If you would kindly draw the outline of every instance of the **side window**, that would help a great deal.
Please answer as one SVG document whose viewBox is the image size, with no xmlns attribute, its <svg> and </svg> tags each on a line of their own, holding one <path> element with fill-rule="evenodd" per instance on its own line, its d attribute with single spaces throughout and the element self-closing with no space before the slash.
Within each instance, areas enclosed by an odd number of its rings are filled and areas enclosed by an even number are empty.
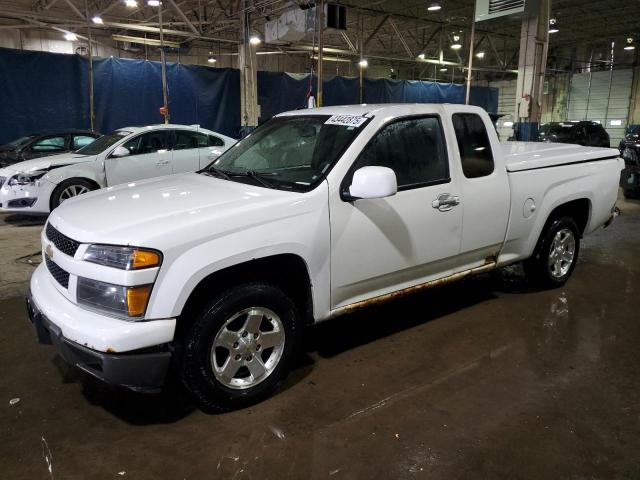
<svg viewBox="0 0 640 480">
<path fill-rule="evenodd" d="M 175 130 L 175 141 L 174 150 L 181 150 L 199 148 L 199 142 L 198 133 L 184 130 Z"/>
<path fill-rule="evenodd" d="M 74 151 L 79 149 L 91 143 L 95 140 L 95 138 L 90 136 L 85 136 L 79 135 L 81 136 L 73 136 L 73 143 L 72 148 Z"/>
<path fill-rule="evenodd" d="M 224 146 L 224 141 L 218 137 L 210 135 L 208 136 L 209 140 L 209 146 L 213 146 L 220 147 Z"/>
<path fill-rule="evenodd" d="M 37 152 L 64 151 L 65 149 L 65 136 L 52 136 L 43 138 L 37 141 L 31 146 L 31 150 Z"/>
<path fill-rule="evenodd" d="M 208 135 L 201 133 L 196 133 L 198 148 L 204 148 L 209 146 L 209 139 Z"/>
<path fill-rule="evenodd" d="M 466 178 L 476 178 L 490 175 L 494 169 L 494 161 L 488 135 L 484 123 L 479 115 L 466 113 L 462 114 L 454 114 L 452 118 L 453 124 L 458 146 L 463 172 Z"/>
<path fill-rule="evenodd" d="M 151 132 L 140 135 L 125 143 L 123 146 L 129 150 L 131 155 L 136 155 L 154 153 L 160 150 L 167 150 L 167 131 L 156 131 L 155 132 Z"/>
<path fill-rule="evenodd" d="M 449 174 L 448 161 L 440 121 L 438 117 L 423 117 L 421 118 L 412 118 L 396 121 L 383 127 L 366 147 L 354 164 L 353 170 L 366 166 L 383 166 L 393 169 L 396 175 L 399 189 L 406 189 L 424 186 L 449 180 Z"/>
</svg>

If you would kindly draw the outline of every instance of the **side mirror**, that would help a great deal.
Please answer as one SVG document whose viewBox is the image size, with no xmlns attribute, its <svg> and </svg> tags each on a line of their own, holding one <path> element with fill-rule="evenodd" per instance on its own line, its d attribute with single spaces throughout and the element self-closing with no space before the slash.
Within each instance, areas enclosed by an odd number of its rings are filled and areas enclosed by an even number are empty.
<svg viewBox="0 0 640 480">
<path fill-rule="evenodd" d="M 397 192 L 397 181 L 395 173 L 392 169 L 386 167 L 374 166 L 367 166 L 359 169 L 354 172 L 352 182 L 349 188 L 349 195 L 354 199 L 368 199 L 383 198 L 395 195 Z"/>
<path fill-rule="evenodd" d="M 116 147 L 112 153 L 111 152 L 111 157 L 118 158 L 125 157 L 129 155 L 130 155 L 130 151 L 126 148 L 124 146 L 120 145 L 121 146 Z"/>
</svg>

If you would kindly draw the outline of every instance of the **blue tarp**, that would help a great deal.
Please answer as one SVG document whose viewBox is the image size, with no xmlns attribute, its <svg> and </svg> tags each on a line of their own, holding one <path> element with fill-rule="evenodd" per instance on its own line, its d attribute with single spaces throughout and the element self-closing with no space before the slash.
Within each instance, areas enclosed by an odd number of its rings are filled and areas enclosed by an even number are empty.
<svg viewBox="0 0 640 480">
<path fill-rule="evenodd" d="M 17 50 L 0 48 L 0 144 L 29 133 L 70 128 L 89 128 L 88 73 L 88 60 L 81 56 Z M 163 120 L 158 108 L 162 105 L 161 67 L 159 62 L 115 58 L 94 59 L 94 93 L 95 129 L 104 133 L 126 126 L 159 123 Z M 183 124 L 197 124 L 230 136 L 238 137 L 240 122 L 240 83 L 238 70 L 169 63 L 167 69 L 171 122 Z M 364 79 L 364 103 L 464 103 L 465 86 L 417 81 L 379 79 Z M 280 112 L 305 107 L 309 83 L 309 76 L 270 72 L 258 72 L 258 95 L 262 122 Z M 354 104 L 359 102 L 359 80 L 355 78 L 336 77 L 324 82 L 324 105 Z M 472 87 L 471 102 L 493 112 L 497 109 L 497 88 Z M 312 88 L 315 95 L 316 81 L 313 77 Z"/>
</svg>

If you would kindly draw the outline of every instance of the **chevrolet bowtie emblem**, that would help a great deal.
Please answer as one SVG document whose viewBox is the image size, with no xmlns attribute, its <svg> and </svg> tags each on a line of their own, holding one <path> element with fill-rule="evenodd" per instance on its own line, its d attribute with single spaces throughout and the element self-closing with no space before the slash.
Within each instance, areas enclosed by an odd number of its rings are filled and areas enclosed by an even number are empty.
<svg viewBox="0 0 640 480">
<path fill-rule="evenodd" d="M 48 244 L 45 249 L 45 253 L 47 258 L 50 260 L 52 260 L 53 254 L 53 250 L 51 244 Z"/>
</svg>

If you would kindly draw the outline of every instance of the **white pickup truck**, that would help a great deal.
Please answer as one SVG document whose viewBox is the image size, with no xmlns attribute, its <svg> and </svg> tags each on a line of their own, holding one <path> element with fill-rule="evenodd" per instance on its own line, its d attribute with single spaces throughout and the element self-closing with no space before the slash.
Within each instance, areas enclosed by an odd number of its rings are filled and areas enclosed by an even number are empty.
<svg viewBox="0 0 640 480">
<path fill-rule="evenodd" d="M 202 171 L 112 187 L 69 200 L 52 212 L 41 237 L 44 260 L 31 279 L 28 310 L 41 342 L 54 344 L 64 359 L 108 383 L 150 391 L 162 388 L 169 370 L 176 373 L 204 407 L 215 410 L 234 408 L 262 399 L 277 387 L 291 367 L 303 327 L 370 305 L 523 260 L 529 275 L 542 286 L 562 286 L 575 268 L 581 237 L 608 224 L 614 217 L 622 161 L 617 150 L 545 143 L 499 143 L 488 114 L 475 106 L 423 105 L 369 105 L 330 107 L 281 114 L 254 131 Z"/>
</svg>

